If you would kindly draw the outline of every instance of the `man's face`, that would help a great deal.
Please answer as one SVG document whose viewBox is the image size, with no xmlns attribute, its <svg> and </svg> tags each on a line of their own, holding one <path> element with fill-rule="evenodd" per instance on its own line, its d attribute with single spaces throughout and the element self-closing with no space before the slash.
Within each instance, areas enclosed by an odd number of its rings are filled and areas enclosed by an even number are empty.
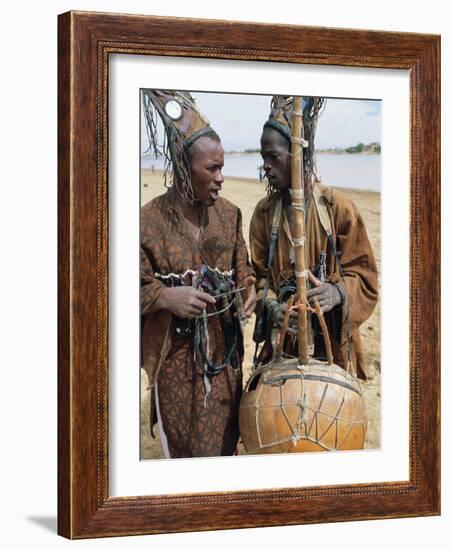
<svg viewBox="0 0 452 550">
<path fill-rule="evenodd" d="M 204 136 L 196 141 L 192 147 L 190 164 L 191 170 L 191 180 L 194 192 L 195 200 L 207 206 L 212 206 L 218 198 L 224 179 L 221 172 L 224 164 L 224 152 L 220 142 L 214 140 L 208 137 Z"/>
<path fill-rule="evenodd" d="M 279 132 L 271 128 L 265 128 L 261 138 L 261 154 L 263 161 L 263 166 L 265 173 L 270 185 L 275 189 L 280 190 L 290 187 L 291 183 L 290 157 L 289 152 L 289 143 Z"/>
</svg>

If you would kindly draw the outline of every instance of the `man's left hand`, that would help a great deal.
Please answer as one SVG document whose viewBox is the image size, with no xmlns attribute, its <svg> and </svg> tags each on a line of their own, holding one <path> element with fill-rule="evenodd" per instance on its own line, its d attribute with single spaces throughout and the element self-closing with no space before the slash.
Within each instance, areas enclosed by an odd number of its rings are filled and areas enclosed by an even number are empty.
<svg viewBox="0 0 452 550">
<path fill-rule="evenodd" d="M 330 283 L 323 283 L 318 286 L 308 291 L 307 296 L 310 305 L 314 307 L 314 300 L 317 300 L 321 308 L 323 313 L 329 312 L 337 305 L 341 304 L 341 294 L 337 287 Z"/>
</svg>

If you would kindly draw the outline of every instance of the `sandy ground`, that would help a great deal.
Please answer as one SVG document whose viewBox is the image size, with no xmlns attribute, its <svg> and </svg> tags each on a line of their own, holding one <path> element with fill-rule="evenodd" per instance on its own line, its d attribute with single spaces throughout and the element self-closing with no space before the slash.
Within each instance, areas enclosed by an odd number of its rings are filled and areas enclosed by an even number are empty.
<svg viewBox="0 0 452 550">
<path fill-rule="evenodd" d="M 380 304 L 378 303 L 374 313 L 361 328 L 363 346 L 367 353 L 369 379 L 364 383 L 366 403 L 368 415 L 368 430 L 366 439 L 365 448 L 371 449 L 379 448 L 380 444 Z M 240 207 L 243 217 L 243 234 L 248 243 L 249 224 L 255 205 L 265 194 L 265 186 L 256 180 L 250 180 L 226 177 L 221 194 L 235 204 Z M 344 190 L 352 199 L 358 207 L 363 217 L 375 255 L 379 272 L 380 272 L 380 194 L 374 192 L 350 190 Z M 141 459 L 158 458 L 163 458 L 158 431 L 158 426 L 155 427 L 155 439 L 151 438 L 149 432 L 149 398 L 150 392 L 146 373 L 142 369 L 141 376 Z M 163 186 L 162 173 L 156 170 L 154 175 L 150 170 L 142 170 L 141 201 L 142 205 L 165 191 Z M 244 337 L 245 344 L 244 381 L 246 382 L 249 376 L 254 348 L 254 343 L 251 337 L 255 320 L 251 320 L 245 328 Z M 242 445 L 239 449 L 240 454 L 245 453 Z"/>
</svg>

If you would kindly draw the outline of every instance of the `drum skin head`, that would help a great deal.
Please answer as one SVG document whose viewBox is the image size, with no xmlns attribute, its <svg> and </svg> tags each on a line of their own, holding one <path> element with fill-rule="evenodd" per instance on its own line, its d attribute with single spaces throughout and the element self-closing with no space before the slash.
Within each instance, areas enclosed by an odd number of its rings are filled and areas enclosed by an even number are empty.
<svg viewBox="0 0 452 550">
<path fill-rule="evenodd" d="M 240 406 L 239 419 L 241 438 L 247 452 L 253 454 L 323 451 L 328 450 L 355 450 L 363 448 L 366 434 L 367 422 L 366 411 L 362 388 L 356 376 L 347 372 L 337 365 L 330 365 L 313 359 L 306 365 L 299 367 L 297 359 L 289 359 L 270 363 L 257 369 L 252 374 L 245 389 Z"/>
</svg>

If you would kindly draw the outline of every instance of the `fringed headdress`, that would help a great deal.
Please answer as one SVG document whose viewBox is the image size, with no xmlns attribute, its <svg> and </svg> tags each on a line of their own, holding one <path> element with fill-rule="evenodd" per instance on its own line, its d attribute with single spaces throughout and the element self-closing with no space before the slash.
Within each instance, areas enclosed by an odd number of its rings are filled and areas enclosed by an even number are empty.
<svg viewBox="0 0 452 550">
<path fill-rule="evenodd" d="M 303 148 L 303 162 L 305 179 L 319 181 L 319 174 L 317 169 L 314 140 L 318 118 L 326 104 L 326 98 L 321 98 L 307 97 L 303 99 L 303 122 L 304 140 L 308 143 Z M 286 96 L 277 95 L 272 98 L 270 115 L 268 121 L 264 124 L 264 128 L 271 128 L 277 131 L 285 137 L 290 144 L 292 126 L 293 96 Z"/>
<path fill-rule="evenodd" d="M 194 98 L 187 92 L 143 89 L 142 95 L 145 123 L 150 144 L 149 149 L 153 151 L 156 155 L 161 154 L 165 157 L 164 172 L 165 187 L 174 186 L 183 200 L 190 203 L 194 202 L 194 192 L 191 182 L 190 165 L 188 151 L 195 141 L 203 136 L 215 137 L 219 139 L 207 120 L 198 110 Z M 158 143 L 157 128 L 157 112 L 161 119 L 165 130 L 163 145 Z M 168 185 L 168 174 L 170 174 L 170 181 Z"/>
</svg>

